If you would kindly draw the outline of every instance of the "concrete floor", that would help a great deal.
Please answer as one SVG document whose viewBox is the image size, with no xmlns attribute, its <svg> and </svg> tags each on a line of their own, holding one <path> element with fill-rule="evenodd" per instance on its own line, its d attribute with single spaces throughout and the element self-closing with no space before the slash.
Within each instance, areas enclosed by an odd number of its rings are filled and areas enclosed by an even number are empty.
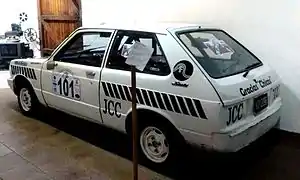
<svg viewBox="0 0 300 180">
<path fill-rule="evenodd" d="M 131 152 L 128 140 L 126 136 L 120 133 L 93 123 L 75 118 L 53 110 L 47 110 L 43 111 L 42 116 L 35 119 L 24 117 L 18 110 L 16 98 L 9 89 L 0 89 L 0 177 L 5 180 L 46 179 L 118 179 L 122 180 L 131 179 Z M 147 164 L 141 163 L 140 170 L 140 179 L 167 179 L 166 176 L 175 179 L 189 180 L 200 179 L 222 179 L 232 179 L 262 180 L 266 179 L 279 180 L 285 179 L 288 180 L 300 180 L 300 172 L 298 168 L 300 165 L 300 140 L 299 135 L 297 135 L 277 130 L 272 130 L 257 141 L 241 151 L 236 153 L 225 153 L 205 152 L 195 148 L 190 147 L 184 152 L 182 152 L 182 161 L 172 167 L 165 169 L 158 169 Z"/>
<path fill-rule="evenodd" d="M 9 87 L 7 83 L 7 79 L 9 78 L 9 71 L 4 71 L 0 70 L 0 89 L 4 88 L 8 88 Z"/>
<path fill-rule="evenodd" d="M 16 98 L 9 89 L 1 89 L 0 92 L 0 152 L 0 179 L 9 180 L 37 180 L 52 179 L 73 180 L 78 179 L 82 180 L 93 179 L 101 180 L 114 179 L 118 179 L 122 180 L 131 179 L 132 167 L 131 161 L 100 148 L 75 137 L 77 132 L 83 136 L 93 137 L 97 141 L 104 142 L 113 146 L 119 142 L 114 139 L 109 139 L 109 133 L 98 133 L 95 131 L 101 131 L 101 127 L 90 131 L 95 124 L 77 124 L 81 121 L 60 113 L 53 113 L 53 111 L 48 111 L 38 120 L 25 117 L 18 110 Z M 167 179 L 167 178 L 141 166 L 139 170 L 140 175 L 140 179 Z M 73 136 L 54 127 L 62 128 L 62 130 L 69 131 Z M 119 148 L 127 149 L 126 145 L 123 147 L 119 146 Z M 107 128 L 103 131 L 110 131 Z M 52 126 L 46 123 L 50 122 Z"/>
</svg>

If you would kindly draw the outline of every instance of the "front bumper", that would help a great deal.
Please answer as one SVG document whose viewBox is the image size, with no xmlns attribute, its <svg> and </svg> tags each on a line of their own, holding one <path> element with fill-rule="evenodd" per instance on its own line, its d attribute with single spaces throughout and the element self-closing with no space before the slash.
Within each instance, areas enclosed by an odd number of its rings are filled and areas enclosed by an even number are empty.
<svg viewBox="0 0 300 180">
<path fill-rule="evenodd" d="M 12 89 L 14 92 L 14 86 L 13 79 L 9 78 L 8 80 L 7 78 L 7 82 L 11 90 Z"/>
<path fill-rule="evenodd" d="M 280 113 L 281 105 L 281 99 L 272 105 L 272 108 L 258 116 L 250 123 L 245 126 L 235 129 L 231 131 L 225 132 L 212 133 L 211 135 L 205 135 L 194 132 L 186 131 L 181 131 L 182 135 L 183 135 L 187 142 L 197 146 L 206 148 L 207 149 L 212 149 L 217 151 L 226 152 L 234 152 L 239 150 L 248 145 L 270 130 L 272 128 L 277 125 L 280 120 L 281 112 Z"/>
</svg>

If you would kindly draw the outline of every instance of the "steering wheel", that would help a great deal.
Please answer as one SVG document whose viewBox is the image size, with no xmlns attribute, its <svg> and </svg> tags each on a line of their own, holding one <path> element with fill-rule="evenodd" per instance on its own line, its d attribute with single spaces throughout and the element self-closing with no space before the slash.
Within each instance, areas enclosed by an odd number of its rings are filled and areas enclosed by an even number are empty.
<svg viewBox="0 0 300 180">
<path fill-rule="evenodd" d="M 80 58 L 83 53 L 97 49 L 101 48 L 105 48 L 107 46 L 97 46 L 99 47 L 95 47 L 83 50 L 79 51 L 78 54 L 77 58 Z"/>
</svg>

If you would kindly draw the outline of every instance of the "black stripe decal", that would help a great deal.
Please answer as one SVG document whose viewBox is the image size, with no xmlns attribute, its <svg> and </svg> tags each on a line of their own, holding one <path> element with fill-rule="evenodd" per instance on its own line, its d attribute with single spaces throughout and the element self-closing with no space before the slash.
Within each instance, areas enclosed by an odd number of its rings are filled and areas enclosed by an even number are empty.
<svg viewBox="0 0 300 180">
<path fill-rule="evenodd" d="M 187 98 L 185 97 L 168 94 L 138 88 L 136 89 L 137 99 L 137 103 L 162 109 L 162 110 L 166 110 L 178 113 L 182 113 L 186 115 L 190 115 L 194 117 L 199 117 L 203 119 L 207 119 L 207 118 L 201 104 L 200 100 L 196 99 Z M 130 90 L 132 87 L 115 84 L 104 82 L 102 82 L 103 89 L 106 96 L 108 96 L 119 99 L 130 101 L 132 101 L 132 98 Z M 30 69 L 24 69 L 23 72 L 29 76 Z M 16 71 L 20 67 L 16 67 L 12 66 L 12 73 Z M 23 70 L 19 69 L 21 71 Z"/>
<path fill-rule="evenodd" d="M 123 89 L 121 85 L 118 85 L 118 89 L 120 93 L 120 95 L 122 99 L 122 100 L 126 100 L 126 99 Z"/>
<path fill-rule="evenodd" d="M 193 100 L 196 106 L 198 112 L 201 118 L 206 119 L 207 119 L 206 115 L 205 114 L 201 104 L 199 100 L 193 99 L 195 100 Z"/>
<path fill-rule="evenodd" d="M 110 95 L 110 97 L 115 98 L 115 95 L 114 94 L 110 83 L 107 83 L 108 90 Z"/>
<path fill-rule="evenodd" d="M 31 72 L 30 69 L 27 69 L 27 74 L 28 78 L 32 78 L 31 79 L 33 78 L 30 72 Z"/>
<path fill-rule="evenodd" d="M 18 65 L 17 67 L 17 73 L 20 74 L 21 74 L 21 69 Z"/>
<path fill-rule="evenodd" d="M 13 75 L 15 74 L 15 66 L 11 66 L 11 70 Z"/>
<path fill-rule="evenodd" d="M 151 104 L 146 90 L 142 89 L 142 92 L 146 105 L 151 106 Z"/>
<path fill-rule="evenodd" d="M 28 73 L 29 69 L 27 68 L 25 68 L 25 77 L 29 78 Z"/>
<path fill-rule="evenodd" d="M 136 96 L 136 102 L 139 104 L 140 103 L 138 98 Z M 129 87 L 130 91 L 131 92 L 132 92 L 132 87 Z M 136 87 L 136 89 L 137 89 L 137 88 Z M 131 93 L 131 94 L 132 94 L 133 93 Z M 131 97 L 132 97 L 132 96 L 131 95 Z"/>
<path fill-rule="evenodd" d="M 156 108 L 158 108 L 158 104 L 157 103 L 153 92 L 152 91 L 148 91 L 148 95 L 149 94 L 152 105 L 153 106 Z"/>
<path fill-rule="evenodd" d="M 102 82 L 102 86 L 105 94 L 107 96 L 109 96 L 108 89 L 107 91 L 106 83 L 104 82 Z"/>
<path fill-rule="evenodd" d="M 33 79 L 37 80 L 37 78 L 35 74 L 35 70 L 33 69 L 30 70 L 33 72 Z"/>
<path fill-rule="evenodd" d="M 30 78 L 34 79 L 34 74 L 33 76 L 34 73 L 32 69 L 29 69 L 29 74 Z"/>
<path fill-rule="evenodd" d="M 143 105 L 145 104 L 142 96 L 139 88 L 136 89 L 137 99 L 139 100 L 140 104 L 144 104 Z"/>
<path fill-rule="evenodd" d="M 166 110 L 165 106 L 161 97 L 160 93 L 159 92 L 155 92 L 155 95 L 158 102 L 160 108 L 164 110 Z"/>
<path fill-rule="evenodd" d="M 181 113 L 181 112 L 177 103 L 175 96 L 171 95 L 169 95 L 173 106 L 175 111 L 175 112 L 180 113 Z"/>
<path fill-rule="evenodd" d="M 26 68 L 24 66 L 22 69 L 22 73 L 26 78 L 25 74 L 26 72 Z"/>
<path fill-rule="evenodd" d="M 113 90 L 115 95 L 117 99 L 120 99 L 120 96 L 118 92 L 117 87 L 115 84 L 112 84 Z"/>
<path fill-rule="evenodd" d="M 127 86 L 123 86 L 124 92 L 125 90 L 125 94 L 126 96 L 128 101 L 132 101 L 130 92 L 129 91 Z"/>
<path fill-rule="evenodd" d="M 185 98 L 186 102 L 192 116 L 197 117 L 198 117 L 197 113 L 196 112 L 193 104 L 191 99 L 189 98 Z"/>
<path fill-rule="evenodd" d="M 169 111 L 173 111 L 173 109 L 171 105 L 170 101 L 168 97 L 168 95 L 163 93 L 162 95 L 166 106 Z"/>
<path fill-rule="evenodd" d="M 189 115 L 189 113 L 187 109 L 185 102 L 184 104 L 184 99 L 182 97 L 178 96 L 177 95 L 177 99 L 180 105 L 181 109 L 184 114 Z"/>
<path fill-rule="evenodd" d="M 21 67 L 21 74 L 24 75 L 24 67 Z"/>
</svg>

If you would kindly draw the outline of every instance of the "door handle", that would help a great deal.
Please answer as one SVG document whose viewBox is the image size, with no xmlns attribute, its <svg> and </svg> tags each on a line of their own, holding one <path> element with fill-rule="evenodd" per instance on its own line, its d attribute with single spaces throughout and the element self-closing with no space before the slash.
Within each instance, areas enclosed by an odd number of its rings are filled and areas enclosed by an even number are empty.
<svg viewBox="0 0 300 180">
<path fill-rule="evenodd" d="M 93 76 L 93 78 L 96 74 L 96 72 L 90 71 L 86 71 L 86 76 Z"/>
</svg>

